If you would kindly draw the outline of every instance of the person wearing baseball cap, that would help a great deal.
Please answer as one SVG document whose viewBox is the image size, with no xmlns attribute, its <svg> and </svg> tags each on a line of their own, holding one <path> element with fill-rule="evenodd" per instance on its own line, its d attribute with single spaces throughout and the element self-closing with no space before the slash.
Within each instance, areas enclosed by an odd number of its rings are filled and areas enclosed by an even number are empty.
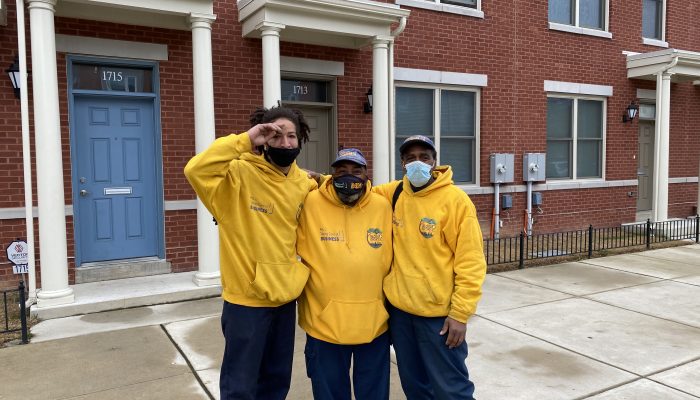
<svg viewBox="0 0 700 400">
<path fill-rule="evenodd" d="M 383 280 L 389 271 L 392 257 L 392 213 L 389 203 L 379 195 L 371 191 L 371 184 L 367 176 L 367 163 L 361 151 L 353 148 L 339 150 L 336 160 L 331 165 L 333 170 L 331 178 L 324 181 L 317 190 L 309 193 L 300 216 L 297 232 L 297 252 L 310 271 L 309 279 L 298 301 L 299 326 L 308 334 L 305 350 L 307 374 L 311 380 L 314 400 L 351 399 L 350 366 L 352 364 L 352 389 L 358 399 L 388 400 L 389 396 L 390 357 L 389 353 L 388 314 L 384 305 Z"/>
<path fill-rule="evenodd" d="M 393 210 L 393 244 L 394 256 L 390 273 L 384 280 L 383 287 L 388 303 L 390 333 L 395 352 L 402 387 L 407 399 L 473 399 L 474 385 L 470 380 L 465 361 L 468 351 L 465 339 L 467 319 L 475 313 L 486 271 L 486 264 L 483 252 L 482 235 L 474 205 L 464 191 L 453 184 L 451 166 L 437 166 L 437 150 L 432 140 L 422 134 L 406 138 L 399 148 L 401 163 L 405 173 L 404 179 L 373 187 L 375 191 L 391 202 Z"/>
</svg>

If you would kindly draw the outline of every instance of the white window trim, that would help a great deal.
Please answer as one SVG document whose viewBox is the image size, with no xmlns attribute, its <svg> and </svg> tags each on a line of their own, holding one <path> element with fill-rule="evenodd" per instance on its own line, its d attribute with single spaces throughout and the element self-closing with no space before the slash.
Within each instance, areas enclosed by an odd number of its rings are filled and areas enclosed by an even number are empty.
<svg viewBox="0 0 700 400">
<path fill-rule="evenodd" d="M 55 43 L 57 52 L 66 53 L 128 58 L 162 61 L 168 61 L 168 46 L 164 44 L 160 44 L 139 42 L 97 38 L 56 34 Z"/>
<path fill-rule="evenodd" d="M 448 4 L 440 4 L 439 1 L 429 0 L 395 0 L 395 4 L 400 5 L 431 10 L 468 16 L 482 19 L 484 18 L 484 14 L 481 8 L 481 4 L 482 0 L 477 0 L 477 5 L 476 9 Z"/>
<path fill-rule="evenodd" d="M 441 85 L 455 85 L 471 87 L 485 87 L 488 83 L 488 76 L 483 74 L 476 74 L 452 72 L 418 69 L 394 67 L 394 81 L 400 81 Z"/>
<path fill-rule="evenodd" d="M 668 48 L 669 46 L 666 40 L 665 34 L 666 29 L 667 7 L 667 0 L 663 0 L 662 8 L 661 35 L 661 39 L 645 38 L 647 37 L 642 36 L 643 44 L 655 46 Z"/>
<path fill-rule="evenodd" d="M 394 89 L 401 87 L 423 89 L 428 89 L 433 91 L 433 113 L 434 117 L 433 121 L 434 139 L 437 155 L 437 165 L 440 165 L 440 150 L 441 146 L 440 135 L 440 90 L 461 91 L 475 93 L 475 113 L 474 152 L 473 156 L 474 168 L 473 173 L 474 183 L 459 183 L 458 186 L 462 188 L 475 188 L 480 186 L 480 98 L 481 90 L 477 87 L 471 87 L 447 85 L 418 83 L 412 82 L 395 81 Z M 391 164 L 391 180 L 395 180 L 395 164 L 396 166 L 395 152 L 396 132 L 394 123 L 394 128 L 391 134 L 392 151 Z M 396 107 L 394 106 L 393 115 L 396 120 Z"/>
<path fill-rule="evenodd" d="M 607 97 L 585 95 L 554 93 L 547 93 L 547 98 L 562 98 L 575 100 L 573 103 L 572 128 L 572 132 L 573 136 L 572 141 L 571 168 L 573 178 L 546 178 L 547 184 L 554 183 L 598 182 L 605 182 L 606 172 L 606 160 L 607 154 L 606 150 L 607 130 Z M 602 101 L 603 105 L 602 122 L 603 132 L 602 130 L 601 167 L 601 177 L 587 178 L 578 178 L 577 169 L 577 158 L 578 130 L 577 124 L 578 118 L 578 100 L 589 100 Z M 545 136 L 545 142 L 548 140 Z"/>
<path fill-rule="evenodd" d="M 544 80 L 544 91 L 547 92 L 562 93 L 576 95 L 585 95 L 607 97 L 611 97 L 613 94 L 613 86 L 604 85 L 584 84 L 580 83 L 559 81 L 554 81 Z"/>
<path fill-rule="evenodd" d="M 600 37 L 611 39 L 613 34 L 609 30 L 610 0 L 605 0 L 605 10 L 604 25 L 602 30 L 590 28 L 581 27 L 579 19 L 579 0 L 575 0 L 574 5 L 574 25 L 571 25 L 554 22 L 549 22 L 549 29 L 591 36 Z"/>
<path fill-rule="evenodd" d="M 644 38 L 645 37 L 642 38 L 643 44 L 648 45 L 659 47 L 668 48 L 669 46 L 668 42 L 654 39 Z"/>
</svg>

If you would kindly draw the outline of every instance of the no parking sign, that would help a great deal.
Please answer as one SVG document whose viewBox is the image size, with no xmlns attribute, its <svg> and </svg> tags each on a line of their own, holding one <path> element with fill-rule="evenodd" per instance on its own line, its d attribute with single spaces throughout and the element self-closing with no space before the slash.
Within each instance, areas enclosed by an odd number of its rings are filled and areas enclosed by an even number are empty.
<svg viewBox="0 0 700 400">
<path fill-rule="evenodd" d="M 24 241 L 16 240 L 11 243 L 7 248 L 7 253 L 8 259 L 13 265 L 13 270 L 14 274 L 19 274 L 28 273 L 28 244 Z"/>
</svg>

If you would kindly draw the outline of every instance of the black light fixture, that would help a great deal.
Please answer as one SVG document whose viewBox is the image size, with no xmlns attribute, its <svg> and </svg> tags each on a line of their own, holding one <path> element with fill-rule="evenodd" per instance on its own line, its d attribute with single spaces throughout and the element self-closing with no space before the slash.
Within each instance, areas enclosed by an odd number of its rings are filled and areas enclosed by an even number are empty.
<svg viewBox="0 0 700 400">
<path fill-rule="evenodd" d="M 639 106 L 632 101 L 627 107 L 625 113 L 624 115 L 623 113 L 623 123 L 630 122 L 632 122 L 637 115 L 639 110 Z"/>
<path fill-rule="evenodd" d="M 6 71 L 8 74 L 12 84 L 15 94 L 15 98 L 20 98 L 20 91 L 21 87 L 20 78 L 19 61 L 16 56 L 14 61 Z"/>
<path fill-rule="evenodd" d="M 370 86 L 370 87 L 367 91 L 366 96 L 367 100 L 364 104 L 364 113 L 370 113 L 372 112 L 373 104 L 373 99 L 372 86 Z"/>
</svg>

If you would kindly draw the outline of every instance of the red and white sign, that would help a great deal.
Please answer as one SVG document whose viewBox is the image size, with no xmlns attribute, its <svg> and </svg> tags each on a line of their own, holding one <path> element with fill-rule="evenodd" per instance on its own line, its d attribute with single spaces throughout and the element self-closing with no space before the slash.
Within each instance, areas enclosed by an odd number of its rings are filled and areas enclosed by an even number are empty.
<svg viewBox="0 0 700 400">
<path fill-rule="evenodd" d="M 22 241 L 13 241 L 7 248 L 7 253 L 8 259 L 13 265 L 13 270 L 14 274 L 28 273 L 28 246 L 26 242 Z"/>
</svg>

